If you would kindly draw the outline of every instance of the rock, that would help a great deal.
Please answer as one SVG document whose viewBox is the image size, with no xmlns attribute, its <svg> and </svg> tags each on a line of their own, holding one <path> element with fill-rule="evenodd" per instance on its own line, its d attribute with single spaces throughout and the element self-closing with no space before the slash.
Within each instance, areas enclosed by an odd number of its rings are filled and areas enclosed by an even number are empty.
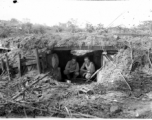
<svg viewBox="0 0 152 120">
<path fill-rule="evenodd" d="M 150 99 L 152 99 L 152 91 L 148 93 L 145 95 Z"/>
<path fill-rule="evenodd" d="M 91 96 L 91 98 L 90 96 L 91 100 L 95 100 L 96 98 L 96 96 Z"/>
<path fill-rule="evenodd" d="M 71 82 L 71 80 L 66 80 L 66 81 L 69 85 Z"/>
<path fill-rule="evenodd" d="M 95 93 L 91 90 L 90 89 L 87 93 L 87 94 L 92 95 Z"/>
<path fill-rule="evenodd" d="M 119 110 L 119 106 L 115 105 L 112 105 L 110 108 L 110 112 L 113 113 Z"/>
<path fill-rule="evenodd" d="M 79 92 L 77 93 L 82 94 L 86 94 L 88 92 L 85 90 L 79 90 Z"/>
<path fill-rule="evenodd" d="M 79 90 L 79 94 L 84 94 L 93 95 L 95 93 L 93 91 L 87 88 L 83 88 Z"/>
<path fill-rule="evenodd" d="M 23 96 L 19 96 L 16 100 L 16 101 L 20 101 L 23 100 L 24 97 Z"/>
<path fill-rule="evenodd" d="M 133 93 L 135 97 L 140 97 L 142 94 L 141 90 L 139 89 L 134 89 Z"/>
</svg>

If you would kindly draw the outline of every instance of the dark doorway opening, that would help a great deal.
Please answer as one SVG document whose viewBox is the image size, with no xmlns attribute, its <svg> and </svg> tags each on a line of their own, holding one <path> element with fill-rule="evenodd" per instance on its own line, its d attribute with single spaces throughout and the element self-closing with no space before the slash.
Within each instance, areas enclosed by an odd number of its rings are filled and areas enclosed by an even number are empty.
<svg viewBox="0 0 152 120">
<path fill-rule="evenodd" d="M 62 80 L 62 82 L 65 82 L 65 79 L 67 79 L 65 75 L 64 76 L 63 72 L 68 61 L 71 60 L 72 56 L 75 56 L 75 55 L 71 54 L 71 50 L 54 50 L 53 53 L 56 53 L 58 55 L 59 61 L 59 66 L 61 70 Z M 96 50 L 98 51 L 94 51 L 84 54 L 86 55 L 76 56 L 76 59 L 77 57 L 77 62 L 78 62 L 80 67 L 81 67 L 84 61 L 84 57 L 86 56 L 90 58 L 90 60 L 94 63 L 95 67 L 96 70 L 100 68 L 101 66 L 101 58 L 102 50 Z M 81 77 L 79 76 L 78 76 L 79 78 Z"/>
</svg>

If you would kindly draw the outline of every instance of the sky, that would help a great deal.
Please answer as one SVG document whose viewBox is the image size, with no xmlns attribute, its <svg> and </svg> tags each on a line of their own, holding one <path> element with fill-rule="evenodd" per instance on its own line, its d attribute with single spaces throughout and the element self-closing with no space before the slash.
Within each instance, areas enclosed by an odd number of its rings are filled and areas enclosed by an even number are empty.
<svg viewBox="0 0 152 120">
<path fill-rule="evenodd" d="M 64 23 L 72 19 L 76 20 L 78 26 L 83 27 L 86 23 L 90 23 L 94 25 L 101 24 L 102 24 L 106 27 L 115 26 L 119 26 L 132 27 L 133 25 L 137 25 L 141 22 L 147 20 L 152 20 L 152 0 L 139 0 L 117 1 L 86 1 L 64 0 L 16 0 L 19 1 L 15 4 L 14 5 L 13 0 L 0 0 L 0 20 L 10 20 L 11 18 L 15 18 L 21 21 L 23 21 L 27 18 L 33 23 L 43 24 L 51 26 L 60 23 Z"/>
</svg>

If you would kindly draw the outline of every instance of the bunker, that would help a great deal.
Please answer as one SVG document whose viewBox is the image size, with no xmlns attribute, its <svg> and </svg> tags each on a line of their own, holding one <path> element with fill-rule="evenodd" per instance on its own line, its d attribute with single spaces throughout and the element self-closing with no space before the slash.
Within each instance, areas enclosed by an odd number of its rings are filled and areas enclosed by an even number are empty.
<svg viewBox="0 0 152 120">
<path fill-rule="evenodd" d="M 68 61 L 71 60 L 72 56 L 76 56 L 77 60 L 77 63 L 78 61 L 80 67 L 81 67 L 84 61 L 84 57 L 86 56 L 90 58 L 89 59 L 93 62 L 95 66 L 95 70 L 97 70 L 103 66 L 104 62 L 104 55 L 102 54 L 105 50 L 106 51 L 108 56 L 111 56 L 117 53 L 117 51 L 114 47 L 108 46 L 104 47 L 104 48 L 97 46 L 87 47 L 89 46 L 82 46 L 84 47 L 79 48 L 81 47 L 57 47 L 53 48 L 52 53 L 54 53 L 58 55 L 59 62 L 58 66 L 60 69 L 62 77 L 62 82 L 65 81 L 66 77 L 63 73 L 63 72 Z M 80 76 L 77 77 L 80 78 Z M 74 52 L 79 52 L 77 53 Z"/>
</svg>

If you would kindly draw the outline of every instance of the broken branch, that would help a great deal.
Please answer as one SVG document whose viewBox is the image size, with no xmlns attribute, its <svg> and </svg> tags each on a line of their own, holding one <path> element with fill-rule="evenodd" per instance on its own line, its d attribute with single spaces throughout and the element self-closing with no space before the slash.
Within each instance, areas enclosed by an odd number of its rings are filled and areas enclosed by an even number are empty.
<svg viewBox="0 0 152 120">
<path fill-rule="evenodd" d="M 34 82 L 23 90 L 18 94 L 16 95 L 12 98 L 13 100 L 17 98 L 22 94 L 29 88 L 30 88 L 38 82 L 47 76 L 50 72 L 48 72 L 48 73 L 43 76 L 44 77 L 38 78 L 37 78 L 35 82 Z"/>
</svg>

